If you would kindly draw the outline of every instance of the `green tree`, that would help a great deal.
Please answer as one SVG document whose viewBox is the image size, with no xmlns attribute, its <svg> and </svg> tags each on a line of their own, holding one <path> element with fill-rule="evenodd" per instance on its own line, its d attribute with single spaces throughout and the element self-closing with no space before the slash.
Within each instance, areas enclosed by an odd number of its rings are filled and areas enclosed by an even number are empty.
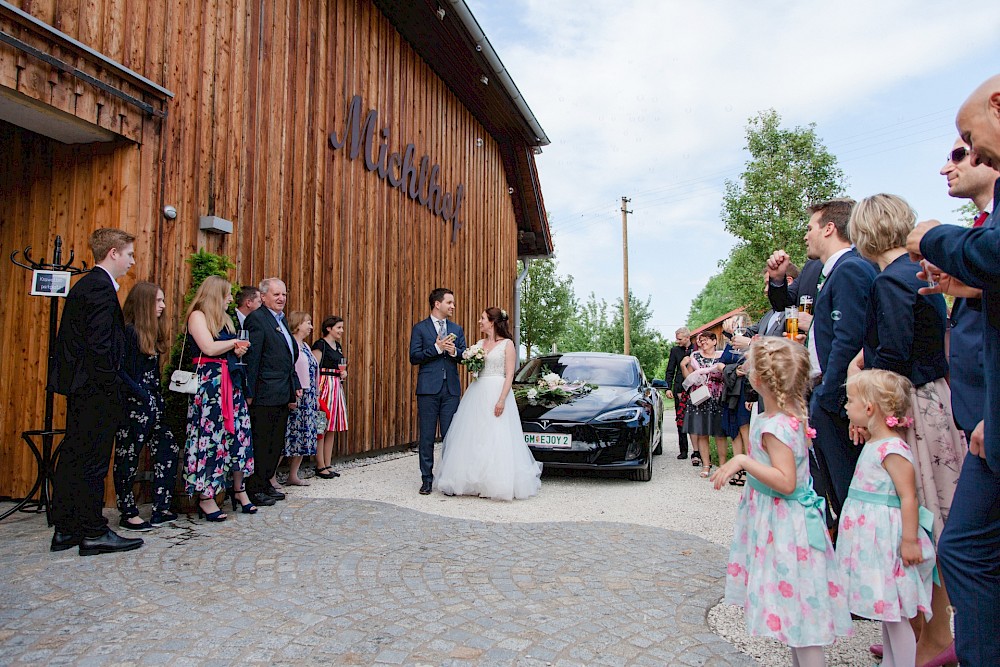
<svg viewBox="0 0 1000 667">
<path fill-rule="evenodd" d="M 737 306 L 744 305 L 755 315 L 766 311 L 766 297 L 762 294 L 760 276 L 767 258 L 774 249 L 784 248 L 799 266 L 805 261 L 805 247 L 802 238 L 808 217 L 807 206 L 811 203 L 844 195 L 845 187 L 844 175 L 835 158 L 822 143 L 815 131 L 815 124 L 789 129 L 781 127 L 780 115 L 772 108 L 751 118 L 746 128 L 746 148 L 750 157 L 738 182 L 726 181 L 722 215 L 726 230 L 739 239 L 730 257 L 724 264 L 722 284 L 731 292 Z"/>
<path fill-rule="evenodd" d="M 644 302 L 638 300 L 630 290 L 629 296 L 630 310 L 630 353 L 638 359 L 647 377 L 653 377 L 667 349 L 667 342 L 658 331 L 649 326 L 653 315 L 649 298 Z M 618 299 L 611 309 L 610 318 L 606 326 L 600 329 L 599 350 L 605 352 L 624 353 L 624 324 L 623 299 Z"/>
<path fill-rule="evenodd" d="M 601 341 L 604 336 L 604 330 L 609 326 L 608 307 L 606 301 L 598 299 L 592 291 L 585 304 L 577 304 L 573 315 L 567 324 L 566 328 L 557 341 L 557 348 L 561 351 L 601 351 Z"/>
<path fill-rule="evenodd" d="M 706 285 L 692 302 L 686 323 L 689 328 L 693 330 L 743 305 L 738 300 L 729 283 L 731 275 L 723 271 L 711 277 Z"/>
<path fill-rule="evenodd" d="M 521 342 L 527 352 L 527 357 L 531 358 L 533 351 L 547 352 L 563 335 L 577 308 L 572 276 L 562 277 L 557 274 L 557 264 L 554 258 L 532 260 L 529 264 L 527 275 L 521 285 L 521 318 L 520 322 Z"/>
</svg>

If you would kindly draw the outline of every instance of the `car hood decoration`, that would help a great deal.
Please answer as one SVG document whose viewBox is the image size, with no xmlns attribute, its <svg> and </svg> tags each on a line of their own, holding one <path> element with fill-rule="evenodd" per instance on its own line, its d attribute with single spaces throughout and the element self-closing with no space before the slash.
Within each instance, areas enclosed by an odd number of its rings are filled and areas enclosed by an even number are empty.
<svg viewBox="0 0 1000 667">
<path fill-rule="evenodd" d="M 517 402 L 522 420 L 557 422 L 589 422 L 594 416 L 620 407 L 625 408 L 633 406 L 639 395 L 633 387 L 601 386 L 568 402 L 553 406 L 532 403 L 526 398 L 518 397 Z"/>
</svg>

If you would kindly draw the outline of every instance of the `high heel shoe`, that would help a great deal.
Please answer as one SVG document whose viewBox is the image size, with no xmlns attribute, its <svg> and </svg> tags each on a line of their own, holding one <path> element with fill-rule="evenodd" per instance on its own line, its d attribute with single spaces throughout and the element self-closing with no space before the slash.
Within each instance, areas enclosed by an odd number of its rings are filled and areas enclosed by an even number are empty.
<svg viewBox="0 0 1000 667">
<path fill-rule="evenodd" d="M 940 653 L 931 660 L 920 667 L 944 667 L 947 665 L 953 665 L 958 663 L 958 660 L 954 643 L 952 643 Z"/>
<path fill-rule="evenodd" d="M 202 518 L 210 522 L 224 522 L 228 517 L 220 508 L 213 512 L 205 512 L 201 505 L 202 502 L 213 500 L 212 498 L 204 498 L 199 501 L 197 510 L 199 518 Z"/>
<path fill-rule="evenodd" d="M 257 513 L 258 509 L 253 503 L 249 503 L 245 504 L 239 503 L 242 514 L 253 514 Z M 231 500 L 234 513 L 237 508 L 238 500 L 236 494 L 245 492 L 245 484 L 239 489 L 233 489 L 231 496 Z"/>
</svg>

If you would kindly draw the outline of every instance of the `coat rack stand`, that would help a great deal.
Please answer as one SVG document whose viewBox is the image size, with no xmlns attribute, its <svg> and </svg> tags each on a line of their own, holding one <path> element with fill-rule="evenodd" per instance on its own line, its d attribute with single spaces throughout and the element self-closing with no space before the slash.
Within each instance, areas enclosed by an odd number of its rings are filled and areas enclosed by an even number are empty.
<svg viewBox="0 0 1000 667">
<path fill-rule="evenodd" d="M 56 437 L 65 435 L 65 429 L 53 429 L 54 393 L 47 385 L 47 379 L 52 368 L 58 325 L 59 296 L 46 296 L 50 302 L 46 376 L 46 393 L 43 428 L 39 430 L 29 430 L 21 433 L 22 440 L 26 443 L 36 460 L 37 474 L 31 490 L 11 508 L 0 515 L 0 521 L 19 511 L 37 513 L 45 510 L 48 526 L 52 525 L 50 487 L 62 440 L 54 446 Z M 21 251 L 14 250 L 9 259 L 16 265 L 30 271 L 42 270 L 66 272 L 75 275 L 88 272 L 87 264 L 82 261 L 82 268 L 73 267 L 74 253 L 70 249 L 68 263 L 62 264 L 62 240 L 60 236 L 55 237 L 52 263 L 46 263 L 44 257 L 37 261 L 31 258 L 31 246 L 27 246 L 22 253 L 23 261 L 18 261 L 17 256 Z"/>
</svg>

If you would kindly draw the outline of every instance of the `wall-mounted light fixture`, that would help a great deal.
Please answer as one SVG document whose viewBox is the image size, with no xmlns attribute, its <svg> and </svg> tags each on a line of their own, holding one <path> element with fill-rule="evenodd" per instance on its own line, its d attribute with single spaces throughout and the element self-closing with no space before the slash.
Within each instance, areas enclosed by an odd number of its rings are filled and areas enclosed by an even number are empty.
<svg viewBox="0 0 1000 667">
<path fill-rule="evenodd" d="M 489 80 L 487 76 L 483 74 L 480 78 L 481 83 L 485 84 L 483 85 L 487 85 L 489 84 Z"/>
<path fill-rule="evenodd" d="M 233 230 L 233 222 L 216 216 L 201 216 L 199 219 L 199 230 L 212 233 L 227 234 L 231 234 Z"/>
<path fill-rule="evenodd" d="M 509 195 L 513 195 L 514 193 L 514 188 L 512 187 L 508 187 L 508 193 Z"/>
<path fill-rule="evenodd" d="M 480 147 L 480 148 L 484 145 L 484 141 L 481 137 L 477 137 L 475 141 L 475 143 L 476 147 Z"/>
<path fill-rule="evenodd" d="M 438 15 L 439 20 L 444 20 L 445 16 L 446 16 L 446 12 L 444 8 L 439 7 L 436 11 L 437 17 Z"/>
<path fill-rule="evenodd" d="M 163 207 L 162 213 L 165 218 L 171 220 L 176 219 L 177 215 L 177 211 L 175 207 L 170 205 L 167 205 Z"/>
</svg>

